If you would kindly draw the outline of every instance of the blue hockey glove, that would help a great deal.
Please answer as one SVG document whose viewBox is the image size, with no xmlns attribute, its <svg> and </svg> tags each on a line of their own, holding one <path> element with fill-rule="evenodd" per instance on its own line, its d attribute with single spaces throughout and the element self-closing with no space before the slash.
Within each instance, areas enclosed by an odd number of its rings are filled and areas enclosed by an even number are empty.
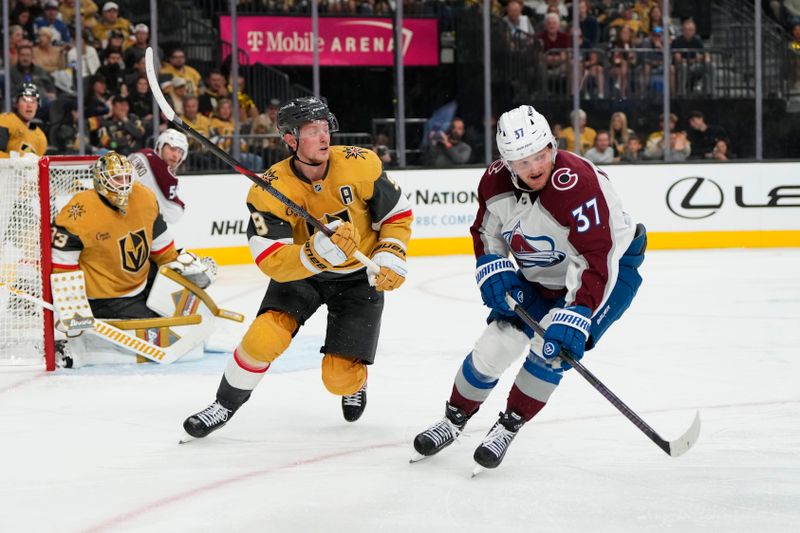
<svg viewBox="0 0 800 533">
<path fill-rule="evenodd" d="M 582 359 L 591 324 L 591 310 L 584 306 L 569 306 L 564 308 L 554 309 L 550 312 L 552 320 L 545 332 L 544 339 L 543 356 L 547 359 L 558 357 L 562 346 L 577 360 Z"/>
<path fill-rule="evenodd" d="M 485 305 L 504 314 L 515 315 L 505 300 L 505 294 L 508 293 L 520 304 L 524 303 L 524 293 L 522 284 L 516 273 L 515 265 L 507 258 L 493 254 L 481 256 L 477 261 L 476 281 L 480 289 L 482 299 Z"/>
</svg>

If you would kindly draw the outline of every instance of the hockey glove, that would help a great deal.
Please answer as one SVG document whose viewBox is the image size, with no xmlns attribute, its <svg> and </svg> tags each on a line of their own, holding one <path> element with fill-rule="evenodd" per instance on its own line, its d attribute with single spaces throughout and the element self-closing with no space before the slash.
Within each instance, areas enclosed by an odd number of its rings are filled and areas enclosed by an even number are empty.
<svg viewBox="0 0 800 533">
<path fill-rule="evenodd" d="M 371 255 L 371 259 L 381 268 L 378 274 L 369 272 L 369 283 L 374 286 L 379 291 L 390 291 L 399 288 L 404 282 L 407 274 L 406 253 L 404 246 L 399 241 L 391 240 L 384 240 L 378 242 Z"/>
<path fill-rule="evenodd" d="M 551 321 L 544 334 L 543 356 L 549 360 L 558 357 L 563 346 L 575 360 L 579 360 L 583 356 L 591 325 L 591 310 L 584 306 L 567 306 L 569 307 L 552 309 L 549 314 Z"/>
<path fill-rule="evenodd" d="M 330 230 L 335 230 L 334 234 L 329 237 L 320 231 L 314 233 L 305 246 L 306 255 L 315 263 L 322 259 L 323 266 L 337 266 L 346 262 L 357 249 L 360 239 L 357 229 L 352 223 L 338 220 L 326 225 Z"/>
<path fill-rule="evenodd" d="M 199 257 L 192 252 L 182 251 L 175 260 L 165 265 L 165 266 L 179 273 L 185 278 L 202 289 L 204 289 L 213 283 L 216 279 L 217 267 L 216 263 L 212 257 Z"/>
<path fill-rule="evenodd" d="M 493 254 L 480 256 L 477 261 L 476 280 L 481 292 L 483 303 L 490 308 L 508 315 L 515 315 L 505 300 L 505 293 L 510 294 L 512 298 L 522 305 L 525 301 L 524 290 L 513 263 L 508 258 Z"/>
</svg>

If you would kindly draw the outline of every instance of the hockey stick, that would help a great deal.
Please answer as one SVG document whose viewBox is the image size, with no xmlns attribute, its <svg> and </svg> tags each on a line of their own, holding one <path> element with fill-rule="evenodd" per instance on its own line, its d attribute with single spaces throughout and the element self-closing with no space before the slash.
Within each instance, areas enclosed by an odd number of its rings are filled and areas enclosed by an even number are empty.
<svg viewBox="0 0 800 533">
<path fill-rule="evenodd" d="M 640 417 L 607 387 L 579 361 L 575 359 L 562 347 L 559 356 L 568 363 L 641 431 L 667 454 L 673 457 L 677 457 L 687 452 L 696 442 L 699 437 L 700 429 L 700 422 L 699 411 L 696 412 L 695 418 L 688 430 L 678 438 L 670 441 L 664 439 L 648 424 Z M 538 322 L 508 295 L 505 296 L 508 304 L 522 321 L 534 330 L 537 335 L 544 336 L 545 331 Z"/>
<path fill-rule="evenodd" d="M 334 231 L 327 227 L 305 210 L 271 185 L 268 180 L 247 168 L 210 140 L 183 122 L 176 114 L 164 97 L 156 74 L 152 47 L 148 47 L 145 54 L 147 78 L 152 92 L 161 111 L 170 122 L 180 130 L 197 140 L 212 154 L 217 157 L 270 194 L 317 229 L 329 237 L 333 235 Z M 370 272 L 377 274 L 381 268 L 357 249 L 353 255 L 357 260 L 367 267 Z"/>
<path fill-rule="evenodd" d="M 35 304 L 45 309 L 50 311 L 54 311 L 53 305 L 49 303 L 44 300 L 28 294 L 4 282 L 0 282 L 0 288 L 27 301 Z"/>
</svg>

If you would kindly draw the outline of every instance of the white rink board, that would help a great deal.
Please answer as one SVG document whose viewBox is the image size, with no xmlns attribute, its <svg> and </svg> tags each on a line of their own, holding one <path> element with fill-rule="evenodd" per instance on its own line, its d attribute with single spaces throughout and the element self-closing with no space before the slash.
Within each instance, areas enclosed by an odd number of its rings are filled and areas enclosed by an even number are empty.
<svg viewBox="0 0 800 533">
<path fill-rule="evenodd" d="M 800 163 L 732 163 L 726 164 L 642 165 L 604 166 L 627 210 L 636 220 L 644 223 L 650 232 L 791 231 L 800 230 Z M 172 230 L 178 243 L 189 248 L 217 248 L 246 246 L 247 210 L 244 203 L 251 182 L 243 176 L 227 175 L 185 176 L 181 178 L 180 195 L 187 205 L 185 216 Z M 449 170 L 413 170 L 388 172 L 412 201 L 415 218 L 413 239 L 429 239 L 467 237 L 477 209 L 476 189 L 484 168 L 465 168 Z"/>
</svg>

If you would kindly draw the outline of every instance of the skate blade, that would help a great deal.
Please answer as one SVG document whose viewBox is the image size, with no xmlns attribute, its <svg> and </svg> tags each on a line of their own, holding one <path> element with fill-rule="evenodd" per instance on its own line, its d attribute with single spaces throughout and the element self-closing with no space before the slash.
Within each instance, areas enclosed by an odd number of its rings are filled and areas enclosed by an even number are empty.
<svg viewBox="0 0 800 533">
<path fill-rule="evenodd" d="M 486 469 L 483 466 L 476 464 L 472 471 L 471 478 L 474 478 Z"/>
<path fill-rule="evenodd" d="M 411 458 L 410 457 L 409 463 L 412 464 L 423 460 L 427 458 L 428 456 L 423 455 L 415 451 Z"/>
<path fill-rule="evenodd" d="M 178 445 L 182 445 L 193 441 L 197 439 L 186 433 L 184 433 L 183 437 L 178 441 Z"/>
</svg>

